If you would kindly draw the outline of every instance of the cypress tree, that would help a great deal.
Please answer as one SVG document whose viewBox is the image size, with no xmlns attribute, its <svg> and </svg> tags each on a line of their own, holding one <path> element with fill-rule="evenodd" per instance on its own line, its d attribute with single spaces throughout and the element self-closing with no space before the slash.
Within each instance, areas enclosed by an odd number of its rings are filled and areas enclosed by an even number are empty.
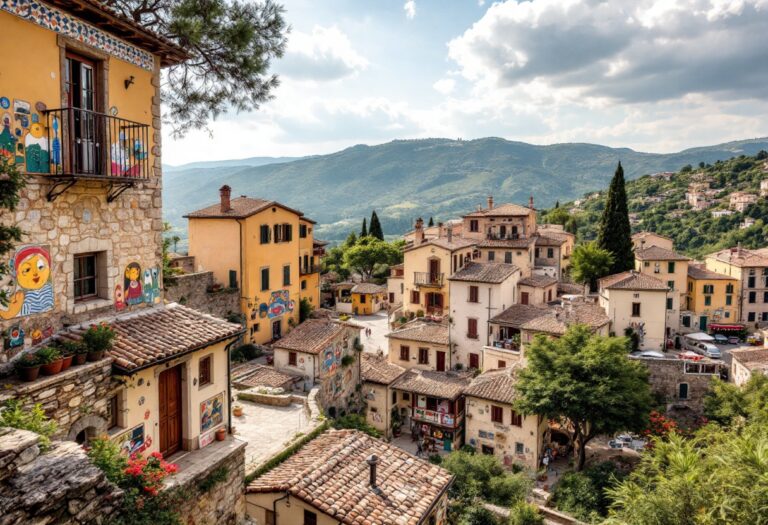
<svg viewBox="0 0 768 525">
<path fill-rule="evenodd" d="M 432 227 L 434 226 L 434 222 L 433 217 L 430 216 L 428 223 L 428 227 Z"/>
<path fill-rule="evenodd" d="M 555 207 L 557 210 L 560 206 L 559 200 L 557 200 L 555 206 Z"/>
<path fill-rule="evenodd" d="M 381 240 L 385 240 L 384 239 L 383 231 L 379 220 L 375 210 L 373 210 L 370 221 L 369 235 Z"/>
<path fill-rule="evenodd" d="M 614 176 L 610 185 L 604 210 L 600 220 L 597 242 L 600 248 L 607 250 L 613 254 L 614 260 L 610 270 L 612 274 L 630 270 L 634 267 L 634 256 L 631 239 L 631 229 L 629 220 L 623 168 L 619 162 Z"/>
<path fill-rule="evenodd" d="M 360 236 L 360 238 L 362 238 L 368 236 L 368 233 L 366 219 L 364 218 L 362 225 Z"/>
</svg>

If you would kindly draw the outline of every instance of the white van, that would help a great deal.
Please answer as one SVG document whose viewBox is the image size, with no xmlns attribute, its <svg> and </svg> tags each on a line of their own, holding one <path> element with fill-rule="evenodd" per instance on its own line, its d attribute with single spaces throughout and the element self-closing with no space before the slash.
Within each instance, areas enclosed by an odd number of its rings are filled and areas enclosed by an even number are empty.
<svg viewBox="0 0 768 525">
<path fill-rule="evenodd" d="M 683 345 L 684 349 L 700 353 L 702 349 L 699 346 L 700 343 L 714 344 L 714 337 L 702 332 L 694 332 L 696 333 L 685 334 L 683 337 Z"/>
</svg>

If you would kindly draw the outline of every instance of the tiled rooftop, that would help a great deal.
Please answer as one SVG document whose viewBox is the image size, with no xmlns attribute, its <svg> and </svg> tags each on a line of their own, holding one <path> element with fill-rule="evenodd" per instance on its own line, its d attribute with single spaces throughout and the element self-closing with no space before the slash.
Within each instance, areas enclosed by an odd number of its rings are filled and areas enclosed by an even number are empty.
<svg viewBox="0 0 768 525">
<path fill-rule="evenodd" d="M 241 326 L 189 308 L 175 303 L 145 309 L 105 320 L 117 334 L 112 348 L 108 354 L 114 358 L 114 366 L 125 371 L 134 371 L 238 336 L 244 330 Z M 91 324 L 85 323 L 58 335 L 63 339 L 79 339 Z"/>
<path fill-rule="evenodd" d="M 679 261 L 689 261 L 691 259 L 674 251 L 656 246 L 652 246 L 635 251 L 635 258 L 638 260 L 650 260 Z"/>
<path fill-rule="evenodd" d="M 516 390 L 515 390 L 517 366 L 498 370 L 489 370 L 479 375 L 473 379 L 470 385 L 463 393 L 467 396 L 471 396 L 507 404 L 512 404 L 516 397 Z"/>
<path fill-rule="evenodd" d="M 477 243 L 478 248 L 527 248 L 535 242 L 536 238 L 534 237 L 527 237 L 529 238 L 515 239 L 485 239 Z"/>
<path fill-rule="evenodd" d="M 515 304 L 493 317 L 490 321 L 492 323 L 501 324 L 515 328 L 521 328 L 523 324 L 539 316 L 546 315 L 548 309 L 544 306 L 537 306 L 531 305 Z"/>
<path fill-rule="evenodd" d="M 553 285 L 557 283 L 558 279 L 552 276 L 540 275 L 532 274 L 531 276 L 524 278 L 519 281 L 519 285 L 522 285 L 534 287 L 545 287 Z"/>
<path fill-rule="evenodd" d="M 351 289 L 351 293 L 366 294 L 377 294 L 384 293 L 387 291 L 386 287 L 378 285 L 374 283 L 360 283 L 356 285 Z"/>
<path fill-rule="evenodd" d="M 472 380 L 472 373 L 468 371 L 464 372 L 442 372 L 414 369 L 409 369 L 389 386 L 395 389 L 435 397 L 452 400 L 457 398 L 465 390 Z"/>
<path fill-rule="evenodd" d="M 547 314 L 530 320 L 522 325 L 521 329 L 539 333 L 545 333 L 557 335 L 561 335 L 565 333 L 571 325 L 580 324 L 586 325 L 592 329 L 596 330 L 608 324 L 610 320 L 603 309 L 597 305 L 586 303 L 574 303 L 561 306 L 552 306 L 547 308 Z"/>
<path fill-rule="evenodd" d="M 738 267 L 768 267 L 768 257 L 759 250 L 751 250 L 740 248 L 731 248 L 717 252 L 708 256 L 722 262 L 728 263 Z"/>
<path fill-rule="evenodd" d="M 702 266 L 694 265 L 690 265 L 688 269 L 688 276 L 694 279 L 701 280 L 738 280 L 734 277 L 731 277 L 727 275 L 711 271 Z"/>
<path fill-rule="evenodd" d="M 404 248 L 404 251 L 409 251 L 427 246 L 436 246 L 448 250 L 453 251 L 473 246 L 475 245 L 477 241 L 469 239 L 465 239 L 457 236 L 453 236 L 450 242 L 447 237 L 433 238 L 426 239 L 420 244 L 415 243 Z"/>
<path fill-rule="evenodd" d="M 295 376 L 284 373 L 277 370 L 272 366 L 267 365 L 246 363 L 232 368 L 232 383 L 241 388 L 264 387 L 289 389 L 294 382 L 302 378 L 299 376 Z"/>
<path fill-rule="evenodd" d="M 744 347 L 731 350 L 732 358 L 740 362 L 748 368 L 761 368 L 768 365 L 768 348 L 752 347 Z"/>
<path fill-rule="evenodd" d="M 242 197 L 232 198 L 230 202 L 230 211 L 222 212 L 220 202 L 189 213 L 184 217 L 193 218 L 246 218 L 272 206 L 278 207 L 296 213 L 304 219 L 313 222 L 303 216 L 302 212 L 288 207 L 275 201 L 240 196 Z"/>
<path fill-rule="evenodd" d="M 249 493 L 287 492 L 346 525 L 416 525 L 422 523 L 430 509 L 452 482 L 452 475 L 445 469 L 413 456 L 401 449 L 355 430 L 329 430 L 308 443 L 284 462 L 251 482 L 245 490 Z M 369 466 L 366 460 L 372 455 L 378 456 L 376 491 L 371 487 L 369 481 Z"/>
<path fill-rule="evenodd" d="M 385 335 L 392 339 L 415 341 L 445 345 L 449 344 L 448 324 L 423 321 L 418 319 L 405 324 L 400 328 Z"/>
<path fill-rule="evenodd" d="M 647 274 L 637 272 L 633 271 L 624 272 L 605 277 L 599 280 L 600 287 L 604 289 L 644 290 L 655 290 L 664 291 L 668 290 L 668 286 L 664 282 L 657 278 Z"/>
<path fill-rule="evenodd" d="M 486 263 L 470 262 L 457 272 L 450 276 L 449 280 L 458 281 L 478 282 L 482 283 L 499 284 L 518 271 L 517 267 L 511 264 L 501 263 Z"/>
<path fill-rule="evenodd" d="M 362 355 L 361 366 L 362 380 L 370 382 L 385 385 L 389 385 L 404 373 L 405 369 L 398 365 L 389 362 L 386 356 L 373 354 L 365 351 Z"/>
<path fill-rule="evenodd" d="M 491 208 L 486 208 L 472 212 L 468 214 L 464 215 L 464 217 L 491 217 L 514 216 L 526 216 L 534 212 L 533 210 L 527 207 L 511 203 L 507 203 Z"/>
<path fill-rule="evenodd" d="M 272 345 L 276 349 L 280 349 L 313 354 L 318 354 L 326 347 L 328 342 L 339 335 L 348 327 L 354 328 L 359 330 L 363 328 L 356 324 L 349 322 L 343 322 L 331 319 L 308 319 L 294 328 L 285 336 Z"/>
<path fill-rule="evenodd" d="M 536 238 L 536 246 L 560 246 L 565 243 L 567 239 L 566 235 L 553 232 L 539 232 Z"/>
</svg>

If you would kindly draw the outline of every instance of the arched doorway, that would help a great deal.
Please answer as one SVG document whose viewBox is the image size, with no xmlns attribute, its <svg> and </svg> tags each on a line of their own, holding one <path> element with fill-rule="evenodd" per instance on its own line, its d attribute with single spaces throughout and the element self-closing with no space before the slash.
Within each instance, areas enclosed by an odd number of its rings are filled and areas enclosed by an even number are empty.
<svg viewBox="0 0 768 525">
<path fill-rule="evenodd" d="M 104 434 L 107 430 L 107 420 L 101 417 L 93 415 L 89 415 L 79 419 L 71 426 L 67 436 L 67 440 L 77 442 L 78 444 L 87 446 L 92 439 Z"/>
</svg>

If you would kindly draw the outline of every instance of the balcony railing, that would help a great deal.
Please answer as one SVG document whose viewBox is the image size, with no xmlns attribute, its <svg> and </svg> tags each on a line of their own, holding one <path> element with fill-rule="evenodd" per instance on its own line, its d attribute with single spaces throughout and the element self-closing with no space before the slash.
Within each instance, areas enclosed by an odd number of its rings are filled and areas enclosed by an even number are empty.
<svg viewBox="0 0 768 525">
<path fill-rule="evenodd" d="M 527 238 L 525 234 L 515 233 L 507 233 L 504 235 L 499 234 L 501 233 L 488 232 L 486 236 L 486 240 L 522 240 Z"/>
<path fill-rule="evenodd" d="M 425 286 L 442 287 L 444 279 L 444 273 L 418 272 L 414 272 L 414 284 L 420 286 Z"/>
<path fill-rule="evenodd" d="M 150 176 L 149 147 L 149 126 L 109 115 L 79 108 L 62 108 L 46 111 L 49 152 L 49 173 L 55 175 L 78 177 L 120 179 L 146 179 Z"/>
<path fill-rule="evenodd" d="M 300 275 L 304 275 L 316 273 L 320 273 L 321 271 L 321 265 L 317 264 L 312 264 L 308 265 L 304 265 L 300 266 Z"/>
</svg>

